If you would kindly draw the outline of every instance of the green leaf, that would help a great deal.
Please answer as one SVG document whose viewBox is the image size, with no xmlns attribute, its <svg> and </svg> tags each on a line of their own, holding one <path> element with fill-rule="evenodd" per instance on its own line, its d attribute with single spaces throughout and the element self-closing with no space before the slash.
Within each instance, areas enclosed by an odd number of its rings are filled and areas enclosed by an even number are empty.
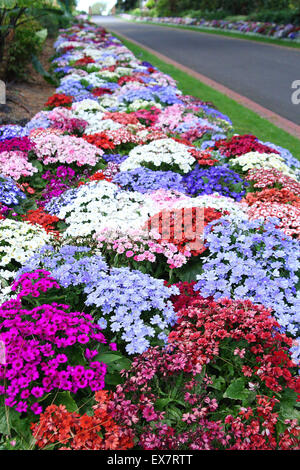
<svg viewBox="0 0 300 470">
<path fill-rule="evenodd" d="M 116 354 L 107 352 L 102 352 L 104 353 L 99 353 L 94 359 L 94 361 L 97 361 L 102 362 L 106 364 L 119 360 L 123 358 L 121 355 Z"/>
<path fill-rule="evenodd" d="M 297 404 L 296 400 L 297 398 L 297 394 L 294 390 L 290 389 L 287 389 L 282 392 L 281 396 L 280 411 L 280 416 L 284 419 L 295 419 L 300 420 L 300 410 L 298 409 L 297 408 Z"/>
<path fill-rule="evenodd" d="M 26 417 L 22 417 L 22 415 L 14 409 L 9 407 L 7 411 L 8 413 L 9 425 L 18 435 L 22 440 L 28 444 L 32 441 L 32 435 L 30 429 L 30 425 L 32 421 L 32 418 Z"/>
<path fill-rule="evenodd" d="M 54 76 L 52 75 L 44 69 L 41 63 L 36 55 L 32 55 L 32 64 L 34 68 L 46 81 L 52 85 L 57 86 L 58 86 L 58 83 Z"/>
<path fill-rule="evenodd" d="M 182 413 L 176 407 L 172 406 L 169 408 L 168 409 L 168 414 L 170 417 L 170 418 L 175 420 L 181 422 L 182 418 Z"/>
<path fill-rule="evenodd" d="M 212 385 L 209 385 L 213 388 L 217 390 L 223 390 L 226 383 L 225 379 L 221 376 L 215 378 Z"/>
<path fill-rule="evenodd" d="M 194 280 L 196 280 L 196 276 L 200 274 L 202 271 L 202 261 L 195 263 L 189 263 L 183 268 L 176 270 L 178 276 L 181 281 L 185 282 L 190 282 Z"/>
<path fill-rule="evenodd" d="M 127 369 L 127 370 L 131 367 L 131 363 L 132 363 L 130 359 L 123 357 L 115 364 L 113 364 L 114 369 L 121 371 L 123 369 Z"/>
<path fill-rule="evenodd" d="M 119 374 L 106 374 L 105 377 L 105 383 L 109 385 L 117 385 L 121 383 L 122 381 L 122 380 Z"/>
<path fill-rule="evenodd" d="M 58 405 L 64 405 L 69 412 L 73 412 L 78 411 L 78 407 L 75 401 L 72 397 L 70 393 L 70 392 L 65 391 L 67 392 L 59 392 L 56 397 L 54 401 L 55 404 Z"/>
<path fill-rule="evenodd" d="M 9 430 L 7 422 L 6 412 L 6 408 L 5 406 L 1 404 L 0 411 L 0 434 L 7 435 L 9 434 Z"/>
<path fill-rule="evenodd" d="M 42 29 L 36 32 L 35 35 L 38 39 L 41 45 L 45 41 L 47 37 L 48 31 L 45 27 L 44 29 Z"/>
<path fill-rule="evenodd" d="M 156 400 L 155 405 L 155 409 L 156 407 L 159 411 L 163 411 L 172 400 L 173 399 L 167 398 L 163 398 Z"/>
<path fill-rule="evenodd" d="M 238 400 L 242 400 L 242 401 L 248 398 L 249 391 L 245 389 L 245 379 L 243 378 L 239 378 L 237 379 L 231 383 L 226 390 L 223 395 L 224 398 L 228 398 Z"/>
<path fill-rule="evenodd" d="M 32 166 L 33 166 L 38 169 L 39 172 L 42 172 L 44 168 L 43 167 L 42 163 L 37 160 L 33 160 L 35 161 L 31 161 Z"/>
</svg>

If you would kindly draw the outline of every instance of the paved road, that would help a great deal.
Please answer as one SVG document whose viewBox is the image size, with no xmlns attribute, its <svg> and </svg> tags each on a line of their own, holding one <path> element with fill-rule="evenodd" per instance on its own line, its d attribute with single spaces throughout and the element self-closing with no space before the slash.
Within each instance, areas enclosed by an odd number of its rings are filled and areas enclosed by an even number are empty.
<svg viewBox="0 0 300 470">
<path fill-rule="evenodd" d="M 292 89 L 291 85 L 293 81 L 300 80 L 300 50 L 229 38 L 185 30 L 175 29 L 162 26 L 130 23 L 111 17 L 93 17 L 93 21 L 97 22 L 107 28 L 131 38 L 208 77 L 285 118 L 299 125 L 300 121 L 300 104 L 296 105 L 291 102 Z"/>
</svg>

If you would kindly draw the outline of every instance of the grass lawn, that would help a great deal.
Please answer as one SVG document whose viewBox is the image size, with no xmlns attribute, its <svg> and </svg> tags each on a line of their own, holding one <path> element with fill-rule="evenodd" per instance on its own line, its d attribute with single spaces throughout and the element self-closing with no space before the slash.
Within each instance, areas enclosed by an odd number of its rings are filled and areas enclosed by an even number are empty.
<svg viewBox="0 0 300 470">
<path fill-rule="evenodd" d="M 223 113 L 229 116 L 233 123 L 235 132 L 242 134 L 254 134 L 260 139 L 266 142 L 268 141 L 281 146 L 290 150 L 296 158 L 300 159 L 300 140 L 286 132 L 247 108 L 241 105 L 235 101 L 175 67 L 163 61 L 153 54 L 125 39 L 121 36 L 112 31 L 113 35 L 117 37 L 141 60 L 148 61 L 165 73 L 170 75 L 177 81 L 178 87 L 184 94 L 192 95 L 206 101 L 210 101 Z"/>
<path fill-rule="evenodd" d="M 292 40 L 286 39 L 280 39 L 269 37 L 265 37 L 262 35 L 249 34 L 245 33 L 233 32 L 216 28 L 204 27 L 198 26 L 178 25 L 166 24 L 157 22 L 137 21 L 131 20 L 127 20 L 121 17 L 117 17 L 121 20 L 138 24 L 143 24 L 160 26 L 180 29 L 184 29 L 199 32 L 224 36 L 246 40 L 261 42 L 269 44 L 278 45 L 285 47 L 289 47 L 296 48 L 300 49 L 300 42 Z"/>
</svg>

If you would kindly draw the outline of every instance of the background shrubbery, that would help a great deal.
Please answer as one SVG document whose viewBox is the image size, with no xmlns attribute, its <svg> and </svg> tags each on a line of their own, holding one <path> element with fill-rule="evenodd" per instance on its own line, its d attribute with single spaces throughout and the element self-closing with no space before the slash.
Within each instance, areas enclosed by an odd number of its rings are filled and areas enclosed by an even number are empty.
<svg viewBox="0 0 300 470">
<path fill-rule="evenodd" d="M 118 0 L 116 5 L 117 11 L 130 12 L 138 16 L 179 16 L 197 18 L 197 19 L 204 18 L 208 20 L 217 19 L 240 19 L 267 22 L 300 24 L 300 0 L 295 0 L 291 1 L 285 0 L 175 0 L 149 0 L 145 5 L 147 9 L 142 10 L 138 7 L 140 3 L 136 0 Z"/>
<path fill-rule="evenodd" d="M 41 51 L 43 43 L 47 36 L 52 37 L 56 36 L 60 28 L 67 28 L 70 24 L 72 18 L 71 13 L 61 1 L 61 8 L 57 7 L 55 8 L 46 0 L 16 0 L 14 1 L 0 0 L 0 79 L 4 80 L 19 79 L 26 79 L 27 67 L 32 60 L 36 60 Z"/>
</svg>

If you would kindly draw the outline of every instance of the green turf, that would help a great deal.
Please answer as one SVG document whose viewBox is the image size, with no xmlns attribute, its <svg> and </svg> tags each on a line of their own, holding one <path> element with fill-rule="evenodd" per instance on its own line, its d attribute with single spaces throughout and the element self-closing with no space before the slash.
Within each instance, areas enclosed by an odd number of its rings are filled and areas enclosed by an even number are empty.
<svg viewBox="0 0 300 470">
<path fill-rule="evenodd" d="M 203 27 L 183 25 L 175 25 L 143 21 L 126 20 L 121 17 L 117 18 L 130 23 L 152 25 L 173 28 L 190 30 L 196 32 L 218 35 L 238 39 L 254 41 L 269 44 L 275 45 L 279 45 L 285 47 L 290 47 L 300 49 L 300 43 L 292 40 L 284 39 L 278 39 L 251 34 L 241 33 L 228 31 L 224 30 L 220 30 L 216 28 Z"/>
<path fill-rule="evenodd" d="M 182 71 L 170 64 L 163 61 L 153 54 L 125 39 L 121 36 L 112 31 L 113 35 L 117 37 L 141 60 L 148 61 L 165 73 L 169 74 L 177 81 L 178 87 L 184 94 L 192 95 L 206 101 L 210 101 L 223 113 L 229 116 L 233 123 L 235 132 L 242 134 L 254 134 L 260 139 L 266 142 L 268 141 L 288 149 L 300 160 L 300 140 L 274 125 L 254 112 L 236 102 L 223 94 L 204 84 L 195 78 Z"/>
</svg>

